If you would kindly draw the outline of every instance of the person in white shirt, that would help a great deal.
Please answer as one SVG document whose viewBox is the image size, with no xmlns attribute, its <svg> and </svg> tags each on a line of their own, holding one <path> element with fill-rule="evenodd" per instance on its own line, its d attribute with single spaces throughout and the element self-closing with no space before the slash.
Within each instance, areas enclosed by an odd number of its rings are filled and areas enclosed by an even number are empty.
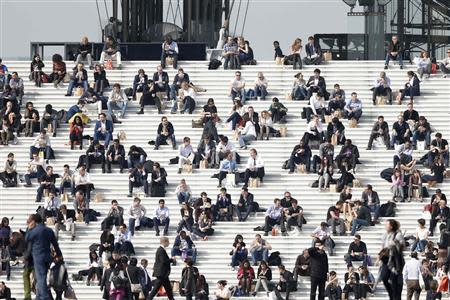
<svg viewBox="0 0 450 300">
<path fill-rule="evenodd" d="M 383 96 L 387 97 L 387 101 L 391 104 L 392 104 L 392 97 L 391 82 L 390 78 L 386 76 L 386 72 L 382 72 L 381 71 L 379 77 L 375 80 L 373 86 L 371 90 L 373 91 L 372 97 L 372 101 L 375 106 L 376 103 L 376 97 L 379 96 Z"/>
<path fill-rule="evenodd" d="M 417 220 L 418 226 L 416 229 L 415 234 L 415 240 L 411 247 L 411 252 L 422 252 L 426 249 L 425 248 L 428 243 L 429 233 L 428 228 L 424 225 L 426 225 L 426 221 L 422 218 Z"/>
<path fill-rule="evenodd" d="M 42 129 L 31 145 L 30 148 L 30 159 L 34 158 L 33 157 L 33 153 L 38 153 L 42 151 L 44 153 L 44 157 L 48 162 L 48 160 L 53 158 L 51 144 L 49 135 L 47 135 L 47 131 L 44 129 Z"/>
<path fill-rule="evenodd" d="M 66 205 L 62 204 L 64 205 L 60 205 L 59 211 L 58 211 L 54 229 L 56 239 L 58 240 L 60 230 L 67 231 L 71 233 L 71 240 L 74 241 L 76 236 L 75 229 L 76 231 L 76 227 L 75 223 L 76 219 L 76 215 L 74 210 L 68 210 Z"/>
<path fill-rule="evenodd" d="M 406 299 L 411 300 L 413 296 L 415 300 L 419 300 L 421 289 L 419 282 L 419 276 L 422 276 L 421 271 L 421 262 L 418 258 L 417 252 L 411 252 L 411 259 L 405 263 L 403 270 L 403 278 L 406 284 L 406 288 L 407 294 Z"/>
<path fill-rule="evenodd" d="M 165 205 L 165 201 L 162 199 L 160 199 L 158 208 L 156 208 L 154 212 L 154 216 L 153 220 L 154 226 L 156 232 L 156 236 L 160 236 L 160 231 L 159 226 L 164 226 L 163 236 L 167 236 L 168 235 L 168 231 L 170 222 L 169 214 L 169 210 Z"/>
<path fill-rule="evenodd" d="M 248 182 L 250 178 L 259 178 L 262 183 L 263 179 L 263 178 L 265 174 L 264 171 L 264 161 L 258 156 L 257 151 L 256 149 L 251 149 L 250 152 L 250 156 L 248 159 L 245 172 L 244 185 L 245 188 L 248 187 Z"/>
<path fill-rule="evenodd" d="M 90 174 L 86 171 L 86 167 L 82 165 L 79 169 L 78 173 L 74 177 L 74 189 L 73 194 L 77 191 L 81 191 L 86 195 L 86 199 L 90 202 L 90 195 L 93 188 L 94 190 L 94 186 L 91 181 Z"/>
<path fill-rule="evenodd" d="M 61 201 L 57 196 L 56 198 L 56 194 L 54 190 L 50 190 L 49 193 L 48 197 L 45 199 L 43 207 L 44 209 L 44 215 L 46 218 L 55 217 L 57 216 L 57 213 L 61 205 Z"/>
<path fill-rule="evenodd" d="M 259 119 L 260 133 L 259 137 L 262 141 L 264 138 L 269 141 L 269 135 L 273 133 L 275 131 L 273 128 L 273 122 L 271 117 L 268 112 L 268 111 L 265 110 L 261 112 Z"/>
<path fill-rule="evenodd" d="M 257 78 L 255 81 L 255 94 L 258 99 L 265 100 L 265 99 L 268 94 L 267 88 L 268 86 L 268 82 L 266 78 L 264 76 L 262 72 L 258 72 L 257 77 Z"/>
<path fill-rule="evenodd" d="M 233 143 L 229 141 L 228 137 L 224 136 L 220 137 L 220 141 L 217 146 L 216 151 L 216 159 L 217 169 L 219 166 L 220 161 L 227 157 L 227 153 L 231 153 L 233 157 L 233 161 L 236 161 L 236 149 Z"/>
<path fill-rule="evenodd" d="M 272 227 L 276 225 L 280 225 L 282 234 L 283 236 L 287 236 L 286 231 L 284 223 L 284 215 L 283 208 L 281 205 L 281 200 L 277 198 L 275 199 L 274 200 L 274 204 L 269 207 L 266 212 L 265 215 L 264 236 L 268 236 L 268 232 L 270 231 Z"/>
<path fill-rule="evenodd" d="M 311 118 L 311 116 L 316 116 L 314 115 L 320 116 L 322 120 L 323 119 L 326 111 L 327 111 L 327 103 L 324 98 L 322 94 L 323 93 L 317 92 L 309 99 L 309 106 L 305 108 L 307 122 L 310 122 Z"/>
<path fill-rule="evenodd" d="M 194 161 L 195 155 L 194 149 L 190 143 L 190 138 L 188 137 L 184 137 L 183 142 L 179 149 L 178 160 L 178 174 L 181 174 L 183 166 L 184 164 L 192 165 Z"/>
<path fill-rule="evenodd" d="M 318 239 L 321 243 L 325 245 L 329 250 L 329 255 L 332 256 L 333 254 L 334 243 L 331 237 L 331 232 L 329 228 L 329 225 L 325 222 L 321 222 L 320 226 L 319 226 L 312 232 L 311 236 L 313 239 L 313 246 Z"/>
<path fill-rule="evenodd" d="M 247 149 L 247 143 L 250 141 L 256 140 L 256 135 L 257 137 L 255 125 L 252 120 L 251 120 L 247 117 L 244 118 L 245 123 L 245 127 L 244 128 L 240 130 L 240 134 L 238 139 L 241 149 Z"/>
<path fill-rule="evenodd" d="M 230 83 L 230 89 L 229 94 L 232 100 L 233 100 L 237 97 L 243 102 L 241 103 L 245 103 L 246 99 L 245 88 L 245 81 L 243 77 L 242 78 L 241 73 L 242 72 L 238 71 L 235 73 L 235 77 Z"/>
<path fill-rule="evenodd" d="M 131 242 L 131 234 L 126 225 L 124 224 L 123 224 L 119 226 L 119 231 L 116 233 L 115 238 L 114 250 L 122 255 L 130 256 L 135 254 L 134 246 Z"/>
<path fill-rule="evenodd" d="M 162 68 L 166 68 L 166 58 L 170 56 L 173 60 L 173 68 L 176 69 L 178 65 L 178 58 L 179 48 L 176 42 L 171 39 L 173 38 L 169 35 L 168 34 L 165 38 L 164 42 L 162 43 L 161 64 Z"/>
<path fill-rule="evenodd" d="M 322 124 L 322 123 L 317 115 L 314 115 L 312 119 L 308 124 L 306 131 L 303 138 L 304 140 L 305 145 L 309 145 L 309 141 L 311 140 L 315 140 L 319 141 L 319 144 L 323 143 L 324 135 Z"/>
<path fill-rule="evenodd" d="M 83 276 L 87 276 L 86 285 L 89 286 L 92 279 L 95 274 L 96 276 L 100 286 L 100 284 L 102 280 L 102 275 L 103 267 L 102 260 L 97 254 L 95 251 L 93 251 L 89 253 L 89 261 L 87 265 L 87 269 L 78 272 L 78 276 L 81 280 Z"/>
<path fill-rule="evenodd" d="M 175 114 L 177 110 L 178 105 L 180 104 L 180 113 L 183 114 L 186 110 L 190 115 L 195 110 L 196 104 L 195 100 L 196 94 L 193 88 L 189 86 L 188 82 L 183 82 L 181 83 L 181 87 L 178 91 L 178 101 L 173 101 L 173 104 L 171 112 L 173 114 Z"/>
<path fill-rule="evenodd" d="M 186 180 L 185 179 L 181 179 L 180 183 L 176 188 L 175 193 L 179 202 L 179 204 L 186 203 L 184 202 L 190 203 L 192 195 L 192 192 L 190 186 L 186 184 Z"/>
<path fill-rule="evenodd" d="M 141 199 L 137 197 L 135 197 L 129 209 L 129 229 L 132 237 L 133 235 L 134 237 L 135 230 L 138 230 L 145 227 L 149 227 L 152 225 L 150 219 L 146 217 L 146 209 L 141 203 Z"/>
<path fill-rule="evenodd" d="M 39 157 L 38 153 L 34 152 L 32 155 L 32 160 L 29 162 L 27 172 L 21 181 L 25 181 L 26 183 L 25 187 L 30 187 L 32 186 L 31 179 L 35 178 L 39 178 L 43 175 L 45 174 L 45 169 L 46 167 L 44 158 L 40 157 Z"/>
<path fill-rule="evenodd" d="M 450 75 L 450 48 L 448 49 L 447 50 L 447 55 L 449 55 L 438 64 L 439 66 L 439 71 L 440 69 L 443 75 L 443 76 L 441 77 L 446 78 L 449 73 Z"/>
<path fill-rule="evenodd" d="M 227 285 L 227 280 L 219 280 L 217 284 L 217 289 L 214 293 L 215 296 L 217 300 L 229 300 L 231 297 L 231 290 L 225 286 Z"/>
<path fill-rule="evenodd" d="M 422 79 L 424 74 L 426 75 L 426 78 L 429 78 L 431 73 L 432 65 L 429 55 L 428 51 L 423 51 L 420 53 L 420 57 L 415 57 L 413 61 L 417 68 L 417 73 L 419 74 L 420 78 L 421 79 Z"/>
<path fill-rule="evenodd" d="M 113 89 L 107 103 L 108 113 L 112 116 L 114 115 L 113 110 L 120 110 L 118 116 L 123 118 L 125 116 L 126 110 L 128 106 L 128 99 L 121 87 L 119 83 L 115 83 L 113 86 Z"/>
</svg>

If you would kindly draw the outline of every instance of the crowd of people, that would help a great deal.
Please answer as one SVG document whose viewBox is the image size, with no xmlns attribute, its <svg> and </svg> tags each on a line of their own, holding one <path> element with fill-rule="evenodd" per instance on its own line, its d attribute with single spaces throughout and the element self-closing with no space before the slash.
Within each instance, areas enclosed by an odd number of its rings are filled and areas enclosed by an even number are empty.
<svg viewBox="0 0 450 300">
<path fill-rule="evenodd" d="M 282 264 L 280 254 L 266 239 L 269 234 L 286 236 L 301 231 L 307 222 L 301 203 L 287 191 L 266 208 L 262 209 L 249 189 L 264 183 L 265 162 L 251 141 L 284 136 L 288 110 L 276 96 L 267 109 L 259 112 L 245 101 L 252 99 L 264 101 L 270 94 L 269 81 L 260 71 L 250 87 L 238 69 L 230 80 L 228 94 L 233 104 L 229 116 L 219 116 L 213 97 L 201 109 L 201 118 L 191 123 L 204 129 L 197 148 L 187 136 L 177 141 L 175 127 L 163 113 L 165 103 L 169 102 L 170 114 L 193 114 L 197 109 L 196 93 L 206 91 L 193 84 L 184 69 L 178 66 L 179 45 L 168 36 L 162 44 L 161 62 L 152 77 L 140 68 L 128 88 L 108 81 L 107 71 L 122 66 L 120 46 L 112 36 L 107 36 L 98 64 L 94 64 L 91 43 L 84 37 L 79 46 L 74 68 L 68 71 L 63 58 L 56 53 L 52 58 L 52 74 L 44 73 L 44 63 L 37 53 L 32 59 L 29 78 L 38 88 L 50 82 L 58 89 L 68 82 L 67 97 L 77 96 L 77 103 L 64 110 L 56 111 L 49 102 L 41 113 L 28 101 L 22 108 L 22 99 L 28 97 L 21 78 L 0 61 L 1 107 L 1 142 L 4 148 L 11 142 L 17 143 L 21 135 L 34 138 L 29 147 L 29 160 L 26 171 L 20 175 L 14 152 L 8 154 L 0 174 L 4 189 L 22 186 L 36 189 L 37 213 L 29 217 L 26 231 L 12 232 L 7 217 L 0 223 L 1 260 L 9 281 L 12 265 L 23 262 L 24 298 L 31 299 L 30 275 L 34 273 L 37 299 L 50 299 L 50 286 L 54 291 L 57 299 L 74 292 L 69 282 L 85 280 L 87 286 L 97 282 L 103 292 L 103 299 L 151 299 L 160 294 L 172 299 L 174 289 L 187 299 L 208 299 L 210 295 L 225 300 L 233 296 L 256 296 L 261 290 L 277 299 L 288 299 L 291 293 L 297 290 L 299 278 L 310 277 L 310 299 L 348 299 L 351 294 L 356 299 L 365 299 L 376 292 L 376 286 L 382 281 L 391 299 L 400 300 L 404 281 L 408 299 L 424 290 L 428 299 L 438 299 L 441 292 L 448 291 L 448 271 L 450 260 L 446 258 L 450 228 L 446 224 L 450 214 L 445 194 L 432 187 L 443 182 L 447 174 L 449 148 L 447 140 L 414 107 L 414 101 L 420 94 L 420 86 L 437 68 L 446 76 L 450 71 L 450 54 L 437 66 L 425 51 L 414 61 L 418 72 L 407 71 L 405 87 L 397 92 L 391 89 L 391 81 L 384 70 L 373 80 L 373 105 L 399 103 L 408 98 L 407 108 L 390 127 L 381 114 L 368 135 L 367 151 L 380 146 L 393 151 L 393 167 L 382 170 L 381 177 L 391 183 L 392 199 L 383 203 L 371 184 L 366 185 L 360 197 L 352 195 L 352 188 L 360 187 L 356 172 L 360 159 L 359 149 L 346 134 L 343 119 L 348 119 L 348 127 L 355 127 L 364 115 L 362 102 L 355 90 L 346 94 L 337 82 L 331 91 L 327 90 L 326 79 L 318 66 L 307 81 L 297 72 L 289 98 L 305 102 L 301 117 L 306 120 L 306 130 L 283 166 L 291 174 L 295 172 L 315 174 L 317 180 L 310 184 L 320 192 L 339 193 L 339 200 L 327 210 L 324 220 L 311 232 L 311 247 L 302 251 L 291 270 Z M 179 204 L 180 219 L 172 233 L 171 210 L 165 203 L 169 174 L 161 163 L 152 161 L 142 146 L 133 145 L 127 149 L 122 144 L 125 133 L 115 131 L 114 124 L 123 122 L 133 101 L 138 101 L 141 115 L 146 105 L 154 105 L 162 119 L 150 143 L 156 151 L 169 144 L 178 155 L 169 162 L 177 165 L 179 174 L 209 167 L 217 170 L 218 194 L 210 197 L 205 191 L 195 196 L 185 179 L 181 179 L 174 192 Z M 232 222 L 236 214 L 238 222 L 244 222 L 255 212 L 264 212 L 264 221 L 247 249 L 243 235 L 237 235 L 232 245 L 230 266 L 236 273 L 237 285 L 229 287 L 226 281 L 220 280 L 214 293 L 210 293 L 207 280 L 195 265 L 199 255 L 195 243 L 209 240 L 218 221 Z M 74 242 L 77 238 L 77 224 L 95 222 L 102 215 L 100 242 L 90 245 L 86 268 L 69 276 L 58 242 L 61 231 L 66 231 Z M 122 173 L 128 173 L 128 197 L 133 199 L 129 207 L 121 207 L 117 200 L 112 200 L 109 211 L 99 212 L 91 208 L 92 195 L 100 196 L 90 175 L 92 168 L 101 168 L 102 173 L 112 173 L 113 164 Z M 278 42 L 274 42 L 275 61 L 301 69 L 303 65 L 320 65 L 324 59 L 320 44 L 310 36 L 302 59 L 302 39 L 296 39 L 285 57 Z M 415 235 L 404 235 L 398 222 L 393 218 L 395 202 L 422 201 L 432 196 L 424 210 L 429 219 L 420 218 Z M 242 38 L 229 37 L 223 48 L 224 69 L 236 69 L 256 63 L 249 42 Z M 51 146 L 61 127 L 69 127 L 69 147 L 83 150 L 77 166 L 64 165 L 59 174 L 50 162 L 60 155 Z M 133 241 L 136 231 L 152 230 L 161 240 L 154 259 L 153 276 L 148 269 L 149 259 L 138 261 Z M 347 234 L 353 239 L 343 260 L 347 267 L 343 282 L 327 262 L 337 245 L 332 236 Z M 365 229 L 379 223 L 380 216 L 386 218 L 379 253 L 369 253 L 362 236 Z M 401 42 L 394 36 L 387 52 L 385 69 L 389 69 L 389 60 L 397 60 L 403 69 Z M 169 279 L 171 268 L 178 260 L 184 263 L 179 287 L 175 288 Z M 233 199 L 226 189 L 240 185 L 240 199 Z M 160 199 L 153 207 L 145 207 L 142 197 L 156 197 Z M 90 127 L 88 106 L 93 104 L 98 117 Z M 170 64 L 177 71 L 172 82 L 164 69 Z M 9 289 L 1 282 L 0 295 L 12 300 Z M 219 124 L 229 129 L 230 135 L 218 135 Z M 415 150 L 425 151 L 426 155 L 419 160 L 412 157 Z M 440 234 L 439 244 L 431 241 L 437 226 Z M 272 267 L 278 268 L 279 281 L 272 280 Z M 403 251 L 410 248 L 411 258 L 405 263 Z M 170 235 L 175 235 L 169 257 L 166 251 L 170 244 Z M 247 164 L 241 164 L 241 153 L 248 153 Z M 374 264 L 379 266 L 378 277 L 372 274 Z M 94 80 L 88 78 L 88 69 L 94 73 Z M 72 208 L 64 202 L 73 198 Z M 430 174 L 421 173 L 427 167 Z M 46 278 L 49 269 L 49 286 Z"/>
</svg>

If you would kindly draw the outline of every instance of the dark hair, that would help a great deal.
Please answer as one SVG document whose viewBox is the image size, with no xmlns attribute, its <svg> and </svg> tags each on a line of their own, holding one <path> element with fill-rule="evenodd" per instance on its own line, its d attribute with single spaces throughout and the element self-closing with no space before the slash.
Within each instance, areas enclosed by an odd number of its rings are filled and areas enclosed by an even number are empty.
<svg viewBox="0 0 450 300">
<path fill-rule="evenodd" d="M 61 62 L 63 59 L 61 55 L 56 53 L 56 55 L 55 53 L 52 57 L 52 61 L 55 62 Z"/>
<path fill-rule="evenodd" d="M 133 257 L 131 259 L 130 257 L 129 264 L 129 265 L 133 266 L 137 266 L 137 258 Z"/>
<path fill-rule="evenodd" d="M 319 73 L 320 75 L 321 71 L 321 70 L 317 68 L 312 72 L 315 73 Z"/>
<path fill-rule="evenodd" d="M 160 199 L 158 202 L 159 204 L 163 203 L 164 205 L 165 201 L 164 199 Z"/>
<path fill-rule="evenodd" d="M 31 220 L 38 224 L 42 223 L 43 220 L 42 219 L 41 215 L 37 214 L 31 214 L 30 217 Z"/>
<path fill-rule="evenodd" d="M 273 44 L 275 45 L 279 45 L 279 41 L 274 41 Z"/>
<path fill-rule="evenodd" d="M 116 87 L 120 89 L 121 87 L 119 83 L 115 83 L 113 86 L 113 88 L 117 88 Z"/>
<path fill-rule="evenodd" d="M 426 221 L 422 218 L 421 218 L 417 220 L 418 224 L 422 225 L 423 227 L 426 223 Z"/>
</svg>

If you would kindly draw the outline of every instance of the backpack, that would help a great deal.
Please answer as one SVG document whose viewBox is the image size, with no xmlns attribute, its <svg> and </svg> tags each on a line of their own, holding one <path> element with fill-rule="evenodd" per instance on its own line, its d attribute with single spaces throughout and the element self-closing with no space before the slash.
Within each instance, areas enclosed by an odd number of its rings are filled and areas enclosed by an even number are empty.
<svg viewBox="0 0 450 300">
<path fill-rule="evenodd" d="M 282 264 L 281 258 L 280 256 L 280 252 L 278 251 L 276 251 L 271 253 L 268 259 L 268 265 L 271 266 L 278 266 Z"/>
<path fill-rule="evenodd" d="M 383 217 L 395 217 L 395 212 L 396 204 L 393 202 L 388 202 L 386 203 L 381 205 L 379 211 L 380 216 Z"/>
<path fill-rule="evenodd" d="M 210 70 L 214 70 L 219 68 L 222 64 L 222 62 L 220 60 L 216 59 L 211 59 L 210 64 L 209 62 L 208 69 Z"/>
<path fill-rule="evenodd" d="M 126 282 L 126 280 L 120 276 L 118 271 L 115 271 L 112 276 L 111 278 L 111 282 L 113 285 L 115 289 L 120 289 L 125 288 Z"/>
</svg>

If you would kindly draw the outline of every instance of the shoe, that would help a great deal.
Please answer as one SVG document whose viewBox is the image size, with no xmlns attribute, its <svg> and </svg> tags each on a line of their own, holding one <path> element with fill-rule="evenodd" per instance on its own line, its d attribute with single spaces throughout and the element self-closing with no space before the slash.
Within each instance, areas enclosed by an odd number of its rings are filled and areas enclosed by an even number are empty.
<svg viewBox="0 0 450 300">
<path fill-rule="evenodd" d="M 140 110 L 135 114 L 144 114 L 144 112 L 142 108 L 141 110 Z"/>
<path fill-rule="evenodd" d="M 70 94 L 65 94 L 65 97 L 69 97 L 73 95 Z"/>
<path fill-rule="evenodd" d="M 265 231 L 264 236 L 268 236 L 268 232 L 266 232 Z"/>
<path fill-rule="evenodd" d="M 123 173 L 123 169 L 120 169 L 120 171 L 118 171 L 122 174 Z"/>
<path fill-rule="evenodd" d="M 367 147 L 366 150 L 372 150 L 372 148 L 371 147 Z"/>
<path fill-rule="evenodd" d="M 132 196 L 132 194 L 128 194 L 127 197 L 131 198 Z"/>
<path fill-rule="evenodd" d="M 288 174 L 293 174 L 294 172 L 293 171 L 289 171 Z"/>
<path fill-rule="evenodd" d="M 160 233 L 158 232 L 157 231 L 155 235 L 157 236 L 160 236 Z"/>
<path fill-rule="evenodd" d="M 182 169 L 180 168 L 179 167 L 177 174 L 181 174 L 182 173 Z"/>
<path fill-rule="evenodd" d="M 107 173 L 112 173 L 111 169 L 108 169 Z"/>
<path fill-rule="evenodd" d="M 75 241 L 75 236 L 72 236 L 71 239 L 71 241 Z"/>
<path fill-rule="evenodd" d="M 387 70 L 388 68 L 387 64 L 386 66 L 385 64 L 384 70 Z"/>
<path fill-rule="evenodd" d="M 403 68 L 403 66 L 400 66 L 401 71 Z"/>
<path fill-rule="evenodd" d="M 173 145 L 172 148 L 174 150 L 176 150 L 177 149 L 175 145 Z"/>
<path fill-rule="evenodd" d="M 160 148 L 158 147 L 154 147 L 154 150 L 158 150 Z"/>
</svg>

